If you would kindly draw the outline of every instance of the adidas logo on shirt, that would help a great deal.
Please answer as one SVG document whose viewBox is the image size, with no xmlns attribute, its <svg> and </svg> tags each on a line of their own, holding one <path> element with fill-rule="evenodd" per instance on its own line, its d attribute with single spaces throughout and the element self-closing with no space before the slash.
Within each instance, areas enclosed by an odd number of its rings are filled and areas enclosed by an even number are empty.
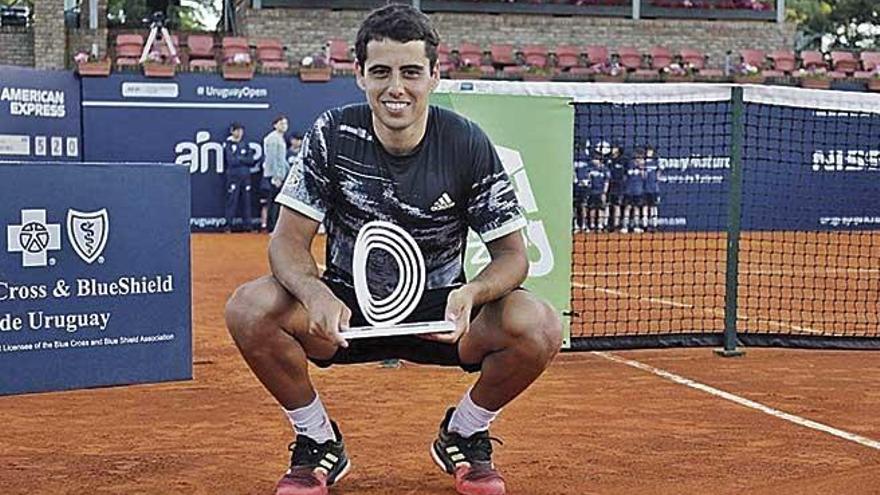
<svg viewBox="0 0 880 495">
<path fill-rule="evenodd" d="M 448 209 L 454 207 L 455 203 L 445 191 L 434 203 L 430 208 L 431 211 L 440 211 Z"/>
</svg>

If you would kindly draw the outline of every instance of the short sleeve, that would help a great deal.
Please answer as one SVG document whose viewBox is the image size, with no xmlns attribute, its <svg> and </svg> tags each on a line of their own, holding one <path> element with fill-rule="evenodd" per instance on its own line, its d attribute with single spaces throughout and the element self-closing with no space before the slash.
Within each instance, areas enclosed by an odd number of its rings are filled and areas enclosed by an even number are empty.
<svg viewBox="0 0 880 495">
<path fill-rule="evenodd" d="M 332 115 L 329 111 L 318 118 L 312 127 L 303 138 L 302 146 L 298 154 L 293 157 L 291 168 L 283 185 L 275 201 L 300 213 L 318 222 L 322 222 L 326 213 L 329 200 L 329 189 L 330 180 L 328 176 L 329 164 L 329 148 L 332 126 Z"/>
<path fill-rule="evenodd" d="M 475 126 L 471 147 L 473 160 L 472 171 L 472 183 L 467 205 L 468 224 L 480 237 L 485 242 L 493 241 L 525 227 L 526 221 L 516 195 L 514 188 L 492 143 L 482 130 Z"/>
</svg>

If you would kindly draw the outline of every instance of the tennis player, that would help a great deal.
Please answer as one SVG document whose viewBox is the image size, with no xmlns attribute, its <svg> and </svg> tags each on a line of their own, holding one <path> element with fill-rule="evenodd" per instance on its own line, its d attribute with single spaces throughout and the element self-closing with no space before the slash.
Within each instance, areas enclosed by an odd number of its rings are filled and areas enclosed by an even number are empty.
<svg viewBox="0 0 880 495">
<path fill-rule="evenodd" d="M 506 493 L 504 480 L 493 464 L 488 428 L 501 410 L 542 374 L 561 345 L 561 325 L 555 309 L 520 286 L 527 276 L 528 262 L 521 230 L 526 224 L 513 189 L 490 140 L 475 124 L 447 110 L 428 105 L 428 98 L 439 82 L 437 58 L 438 35 L 425 15 L 410 6 L 391 4 L 368 14 L 356 37 L 357 83 L 365 92 L 369 103 L 331 110 L 319 117 L 304 139 L 300 156 L 302 176 L 291 173 L 276 200 L 284 206 L 268 248 L 272 274 L 239 287 L 226 306 L 226 322 L 233 338 L 253 372 L 284 409 L 296 432 L 290 468 L 277 485 L 276 495 L 322 494 L 349 471 L 350 463 L 338 425 L 331 420 L 309 378 L 308 360 L 320 366 L 398 358 L 420 363 L 457 366 L 481 375 L 456 406 L 448 409 L 429 452 L 435 462 L 453 477 L 459 494 L 490 495 Z M 409 289 L 399 285 L 404 259 L 411 259 L 395 243 L 409 245 L 418 244 L 425 266 L 424 292 L 406 321 L 449 320 L 456 324 L 453 333 L 345 340 L 346 328 L 369 324 L 368 316 L 382 312 L 384 302 Z M 462 266 L 468 226 L 480 235 L 493 259 L 479 275 L 466 282 Z M 327 230 L 326 271 L 320 276 L 309 247 L 321 222 Z M 373 249 L 364 267 L 353 262 L 363 251 L 358 236 L 377 221 L 391 223 L 395 228 L 379 226 L 370 231 L 381 249 Z M 370 297 L 358 297 L 364 278 Z"/>
</svg>

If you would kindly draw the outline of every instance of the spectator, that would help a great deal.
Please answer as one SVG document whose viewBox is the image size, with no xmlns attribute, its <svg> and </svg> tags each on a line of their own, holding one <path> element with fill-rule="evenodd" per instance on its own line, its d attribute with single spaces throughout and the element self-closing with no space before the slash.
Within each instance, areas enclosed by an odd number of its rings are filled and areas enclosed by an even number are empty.
<svg viewBox="0 0 880 495">
<path fill-rule="evenodd" d="M 272 204 L 280 189 L 289 169 L 286 154 L 285 133 L 288 129 L 288 119 L 283 115 L 279 115 L 272 121 L 273 129 L 263 138 L 263 152 L 264 156 L 262 168 L 262 175 L 259 187 L 260 191 L 261 221 L 260 227 L 262 231 L 271 231 L 274 227 L 278 208 Z"/>
</svg>

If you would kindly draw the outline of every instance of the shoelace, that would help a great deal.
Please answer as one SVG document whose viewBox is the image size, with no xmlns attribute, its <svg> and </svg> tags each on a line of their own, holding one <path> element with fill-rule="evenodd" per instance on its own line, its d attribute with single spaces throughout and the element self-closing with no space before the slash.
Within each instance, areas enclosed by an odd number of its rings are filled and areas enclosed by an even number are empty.
<svg viewBox="0 0 880 495">
<path fill-rule="evenodd" d="M 302 436 L 297 438 L 294 442 L 290 444 L 288 448 L 292 452 L 291 461 L 291 465 L 296 467 L 305 466 L 312 468 L 317 465 L 320 460 L 320 455 L 319 444 L 309 437 Z"/>
<path fill-rule="evenodd" d="M 481 432 L 473 435 L 469 438 L 462 438 L 460 448 L 468 461 L 472 463 L 487 463 L 491 462 L 491 456 L 493 452 L 492 441 L 496 441 L 499 445 L 503 445 L 503 441 L 498 438 L 489 436 L 487 432 Z"/>
</svg>

